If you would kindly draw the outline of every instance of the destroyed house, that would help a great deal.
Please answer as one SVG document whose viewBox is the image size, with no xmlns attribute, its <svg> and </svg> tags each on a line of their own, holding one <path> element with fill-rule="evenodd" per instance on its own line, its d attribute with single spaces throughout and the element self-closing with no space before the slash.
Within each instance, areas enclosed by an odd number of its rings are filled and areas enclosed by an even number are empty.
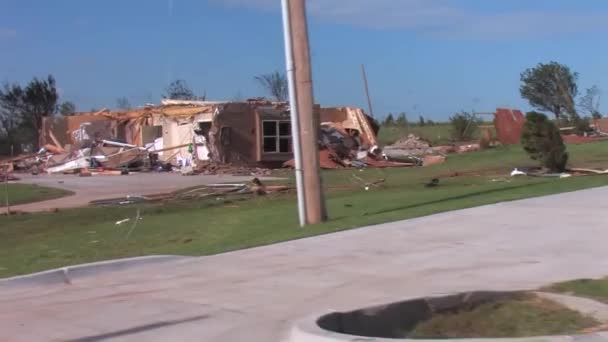
<svg viewBox="0 0 608 342">
<path fill-rule="evenodd" d="M 144 148 L 149 152 L 157 154 L 161 161 L 176 164 L 208 162 L 237 165 L 258 166 L 278 166 L 293 158 L 290 114 L 288 104 L 257 100 L 242 102 L 213 102 L 164 100 L 162 105 L 124 111 L 111 111 L 105 110 L 88 113 L 81 113 L 71 116 L 44 118 L 41 135 L 41 146 L 47 144 L 72 146 L 72 150 L 86 147 L 97 142 L 122 143 L 131 146 Z M 324 127 L 333 127 L 337 130 L 359 137 L 362 144 L 368 149 L 376 144 L 377 125 L 359 109 L 346 107 L 338 108 L 323 108 L 315 106 L 315 113 Z"/>
<path fill-rule="evenodd" d="M 72 146 L 72 150 L 83 148 L 99 142 L 120 143 L 133 147 L 141 147 L 152 153 L 156 153 L 161 161 L 179 165 L 185 163 L 210 162 L 237 165 L 277 166 L 293 158 L 290 113 L 288 104 L 257 100 L 242 102 L 216 102 L 164 100 L 161 105 L 123 111 L 104 110 L 61 117 L 48 117 L 44 120 L 40 137 L 41 146 L 48 144 L 63 146 Z M 315 113 L 323 127 L 331 127 L 346 134 L 358 137 L 365 149 L 376 145 L 377 124 L 360 109 L 347 107 L 337 108 L 323 108 L 315 106 Z"/>
</svg>

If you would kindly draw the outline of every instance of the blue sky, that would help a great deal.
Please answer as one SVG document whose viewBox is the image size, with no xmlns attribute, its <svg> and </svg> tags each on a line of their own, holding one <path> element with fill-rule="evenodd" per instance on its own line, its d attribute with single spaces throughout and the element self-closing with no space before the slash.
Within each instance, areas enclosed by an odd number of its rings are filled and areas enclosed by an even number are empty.
<svg viewBox="0 0 608 342">
<path fill-rule="evenodd" d="M 580 89 L 596 84 L 608 91 L 608 48 L 604 38 L 608 32 L 608 1 L 602 0 L 308 0 L 316 101 L 323 105 L 365 105 L 359 64 L 366 65 L 377 116 L 404 111 L 411 116 L 421 114 L 434 119 L 444 119 L 458 110 L 491 111 L 499 105 L 529 109 L 519 95 L 519 74 L 525 68 L 553 60 L 567 64 L 580 74 Z M 253 79 L 254 75 L 285 69 L 279 0 L 0 0 L 0 82 L 23 82 L 52 73 L 57 79 L 63 99 L 75 102 L 79 110 L 115 106 L 117 97 L 126 96 L 134 106 L 158 101 L 168 81 L 184 78 L 198 94 L 206 92 L 209 99 L 230 99 L 265 95 Z"/>
</svg>

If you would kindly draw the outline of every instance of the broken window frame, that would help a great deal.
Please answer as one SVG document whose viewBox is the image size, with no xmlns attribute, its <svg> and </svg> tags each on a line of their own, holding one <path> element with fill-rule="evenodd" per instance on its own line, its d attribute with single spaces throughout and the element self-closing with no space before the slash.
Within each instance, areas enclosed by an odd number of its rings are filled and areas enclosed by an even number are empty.
<svg viewBox="0 0 608 342">
<path fill-rule="evenodd" d="M 291 120 L 262 120 L 262 144 L 261 148 L 263 154 L 279 154 L 292 153 L 293 151 L 292 141 L 291 126 Z M 267 139 L 275 139 L 275 151 L 267 151 L 265 141 Z M 264 127 L 268 123 L 275 123 L 275 134 L 266 134 Z M 288 135 L 281 134 L 281 124 L 289 124 Z M 285 140 L 283 139 L 288 139 L 288 147 L 287 151 L 281 151 L 281 140 Z"/>
</svg>

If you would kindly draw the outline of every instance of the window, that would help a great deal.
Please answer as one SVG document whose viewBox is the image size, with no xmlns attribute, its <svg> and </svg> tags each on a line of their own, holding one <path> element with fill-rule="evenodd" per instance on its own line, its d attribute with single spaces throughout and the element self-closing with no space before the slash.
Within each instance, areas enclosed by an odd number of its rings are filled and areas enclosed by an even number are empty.
<svg viewBox="0 0 608 342">
<path fill-rule="evenodd" d="M 292 151 L 291 122 L 287 121 L 263 121 L 263 153 L 291 153 Z"/>
<path fill-rule="evenodd" d="M 198 122 L 198 129 L 194 131 L 197 135 L 201 135 L 205 137 L 205 139 L 209 140 L 209 133 L 211 130 L 212 126 L 212 122 Z"/>
</svg>

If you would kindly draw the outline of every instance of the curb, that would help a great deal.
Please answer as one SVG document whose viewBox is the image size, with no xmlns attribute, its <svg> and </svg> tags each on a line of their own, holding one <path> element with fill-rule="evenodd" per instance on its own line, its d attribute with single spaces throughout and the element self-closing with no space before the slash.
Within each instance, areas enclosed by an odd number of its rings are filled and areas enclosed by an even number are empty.
<svg viewBox="0 0 608 342">
<path fill-rule="evenodd" d="M 60 284 L 70 284 L 77 279 L 84 278 L 95 275 L 99 273 L 106 273 L 120 271 L 141 266 L 182 260 L 191 258 L 191 257 L 167 255 L 159 255 L 157 256 L 147 256 L 104 261 L 71 266 L 25 275 L 0 279 L 0 288 L 6 288 L 28 286 L 53 285 Z"/>
<path fill-rule="evenodd" d="M 317 323 L 319 319 L 330 312 L 326 312 L 297 321 L 291 328 L 288 337 L 284 342 L 351 342 L 355 341 L 368 342 L 435 342 L 438 340 L 424 339 L 398 339 L 357 336 L 342 334 L 322 329 Z M 541 336 L 534 337 L 512 338 L 478 338 L 452 339 L 452 341 L 467 342 L 604 342 L 608 341 L 608 333 L 602 332 L 594 334 L 582 335 Z"/>
<path fill-rule="evenodd" d="M 502 292 L 479 291 L 439 296 L 426 297 L 364 308 L 349 312 L 342 312 L 329 310 L 297 320 L 292 326 L 285 342 L 345 342 L 362 341 L 387 342 L 391 341 L 426 342 L 437 341 L 432 339 L 391 338 L 367 337 L 366 329 L 378 330 L 378 322 L 364 321 L 371 317 L 375 316 L 383 322 L 391 321 L 390 317 L 382 317 L 382 312 L 402 319 L 410 314 L 422 311 L 414 302 L 423 301 L 433 310 L 449 309 L 460 302 L 482 301 L 490 296 L 503 296 L 519 292 L 520 291 Z M 452 340 L 463 342 L 608 342 L 608 331 L 596 330 L 573 335 L 539 336 L 503 338 L 456 338 Z M 608 318 L 608 304 L 601 303 L 590 299 L 565 295 L 541 292 L 534 292 L 538 296 L 554 301 L 566 307 L 605 323 Z M 350 335 L 357 334 L 357 329 L 352 330 L 353 325 L 361 326 L 362 336 Z M 352 315 L 358 313 L 364 317 L 357 318 Z M 411 306 L 408 313 L 404 305 Z"/>
</svg>

